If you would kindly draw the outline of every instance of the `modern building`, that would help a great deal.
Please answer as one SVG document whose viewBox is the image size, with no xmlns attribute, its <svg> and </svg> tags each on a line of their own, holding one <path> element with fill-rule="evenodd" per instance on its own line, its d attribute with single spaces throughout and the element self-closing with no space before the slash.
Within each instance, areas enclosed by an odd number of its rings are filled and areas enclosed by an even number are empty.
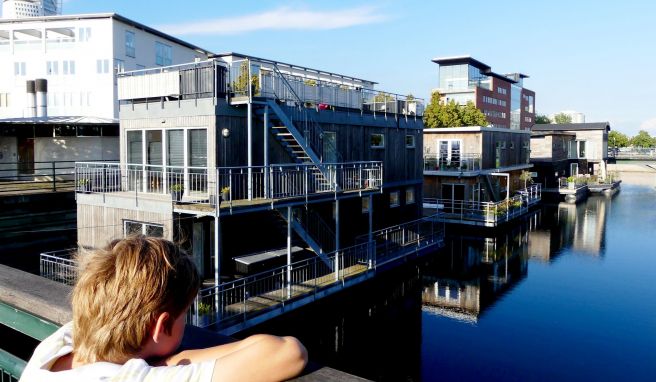
<svg viewBox="0 0 656 382">
<path fill-rule="evenodd" d="M 274 274 L 289 274 L 284 283 L 298 282 L 294 293 L 352 276 L 386 266 L 397 253 L 420 253 L 425 246 L 436 245 L 433 221 L 418 221 L 421 215 L 422 181 L 421 155 L 423 122 L 421 113 L 423 100 L 375 90 L 373 81 L 235 53 L 223 53 L 205 61 L 157 69 L 119 74 L 120 126 L 120 163 L 78 163 L 76 172 L 78 187 L 78 242 L 83 247 L 98 247 L 115 238 L 136 232 L 177 240 L 190 251 L 209 287 L 241 277 L 250 283 L 268 282 L 247 278 L 266 269 L 278 269 Z M 226 304 L 212 319 L 234 315 L 235 310 Z M 238 295 L 240 307 L 260 305 L 242 301 L 253 293 Z M 292 276 L 303 269 L 307 270 L 302 281 Z M 279 290 L 278 282 L 262 287 Z M 244 313 L 234 319 L 248 318 Z"/>
<path fill-rule="evenodd" d="M 62 12 L 62 0 L 3 0 L 2 9 L 2 18 L 7 19 L 14 19 L 31 17 L 48 16 L 60 15 Z"/>
<path fill-rule="evenodd" d="M 101 14 L 55 16 L 0 19 L 0 130 L 3 158 L 0 162 L 14 162 L 2 165 L 19 175 L 30 175 L 40 161 L 118 160 L 118 104 L 117 75 L 123 71 L 167 66 L 208 58 L 208 51 L 116 14 Z M 4 1 L 4 7 L 41 6 L 48 10 L 51 2 Z M 56 147 L 46 141 L 57 141 Z"/>
<path fill-rule="evenodd" d="M 578 170 L 578 158 L 576 140 L 576 135 L 574 132 L 562 131 L 533 131 L 531 135 L 530 142 L 531 149 L 530 156 L 530 160 L 534 167 L 533 171 L 535 174 L 534 180 L 542 184 L 545 189 L 554 188 L 559 188 L 561 178 L 565 178 L 575 174 Z"/>
<path fill-rule="evenodd" d="M 562 162 L 566 151 L 569 165 L 564 173 L 560 165 L 556 168 L 546 170 L 545 175 L 548 179 L 552 176 L 561 177 L 585 175 L 595 175 L 600 178 L 606 178 L 607 174 L 608 146 L 608 134 L 611 128 L 608 122 L 595 123 L 547 124 L 537 124 L 533 126 L 533 136 L 530 144 L 535 147 L 531 153 L 531 162 L 542 164 L 546 159 L 553 167 L 558 162 Z M 559 152 L 553 155 L 550 160 L 548 154 L 550 150 Z M 550 136 L 552 139 L 542 139 Z"/>
<path fill-rule="evenodd" d="M 508 128 L 512 130 L 529 130 L 535 122 L 535 92 L 525 88 L 522 81 L 529 76 L 521 73 L 501 74 L 492 71 L 491 67 L 469 56 L 440 57 L 431 60 L 439 65 L 439 86 L 433 90 L 439 92 L 445 102 L 453 101 L 462 105 L 471 102 L 484 113 L 491 127 L 502 128 Z"/>
</svg>

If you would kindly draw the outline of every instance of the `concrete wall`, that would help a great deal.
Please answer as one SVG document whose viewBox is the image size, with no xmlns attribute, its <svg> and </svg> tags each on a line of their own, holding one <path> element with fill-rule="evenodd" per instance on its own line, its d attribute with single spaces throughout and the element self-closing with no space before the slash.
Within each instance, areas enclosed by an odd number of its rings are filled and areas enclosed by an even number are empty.
<svg viewBox="0 0 656 382">
<path fill-rule="evenodd" d="M 17 175 L 17 165 L 14 163 L 18 160 L 17 149 L 17 137 L 8 137 L 0 136 L 0 178 L 13 177 Z"/>
<path fill-rule="evenodd" d="M 586 158 L 590 161 L 600 161 L 603 159 L 607 158 L 607 153 L 608 149 L 607 142 L 607 132 L 600 130 L 587 130 L 583 131 L 576 131 L 576 140 L 586 140 Z"/>
</svg>

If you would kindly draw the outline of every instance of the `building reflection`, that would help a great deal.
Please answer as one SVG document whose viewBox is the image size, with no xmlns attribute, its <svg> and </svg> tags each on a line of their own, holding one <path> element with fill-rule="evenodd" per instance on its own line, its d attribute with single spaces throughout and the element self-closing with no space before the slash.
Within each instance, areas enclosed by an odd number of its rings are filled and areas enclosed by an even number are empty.
<svg viewBox="0 0 656 382">
<path fill-rule="evenodd" d="M 504 232 L 497 232 L 484 236 L 473 234 L 459 236 L 449 239 L 443 253 L 437 256 L 425 268 L 422 276 L 423 284 L 422 299 L 423 311 L 456 319 L 465 322 L 476 323 L 482 314 L 489 308 L 503 295 L 514 287 L 527 275 L 528 263 L 528 235 L 531 225 L 529 221 L 538 211 L 524 220 L 510 227 L 504 227 Z"/>
<path fill-rule="evenodd" d="M 612 198 L 603 196 L 590 197 L 585 203 L 576 204 L 561 203 L 556 206 L 545 206 L 540 214 L 535 216 L 529 233 L 528 250 L 531 258 L 547 262 L 555 260 L 564 250 L 571 250 L 578 253 L 596 257 L 603 257 L 605 252 L 605 234 L 607 218 L 612 204 Z"/>
</svg>

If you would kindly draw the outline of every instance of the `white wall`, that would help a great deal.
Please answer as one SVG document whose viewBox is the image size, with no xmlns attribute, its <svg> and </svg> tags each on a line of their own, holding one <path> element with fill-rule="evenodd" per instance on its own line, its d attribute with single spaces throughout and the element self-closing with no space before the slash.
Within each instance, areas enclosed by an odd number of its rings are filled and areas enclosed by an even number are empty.
<svg viewBox="0 0 656 382">
<path fill-rule="evenodd" d="M 162 41 L 173 48 L 173 64 L 192 62 L 196 56 L 206 59 L 202 53 L 133 27 L 109 17 L 89 18 L 82 17 L 78 19 L 50 19 L 46 21 L 25 19 L 18 22 L 8 22 L 0 19 L 0 32 L 8 32 L 11 37 L 16 30 L 31 30 L 40 31 L 43 37 L 47 29 L 60 28 L 71 28 L 75 35 L 75 41 L 56 44 L 46 44 L 44 37 L 30 45 L 0 44 L 0 93 L 10 93 L 10 107 L 0 107 L 0 118 L 19 118 L 25 116 L 26 98 L 26 81 L 41 78 L 47 79 L 49 96 L 48 116 L 87 116 L 111 119 L 118 119 L 118 103 L 116 99 L 116 91 L 114 67 L 115 59 L 125 61 L 125 70 L 135 70 L 139 64 L 149 68 L 155 66 L 155 41 Z M 125 56 L 125 29 L 135 31 L 136 49 L 136 58 Z M 63 75 L 64 60 L 75 62 L 75 74 Z M 97 73 L 97 60 L 107 60 L 108 66 L 107 73 Z M 47 61 L 57 62 L 58 74 L 47 74 Z M 26 74 L 16 76 L 14 63 L 25 63 Z M 81 28 L 86 33 L 86 27 L 90 30 L 90 37 L 86 39 L 82 38 Z"/>
</svg>

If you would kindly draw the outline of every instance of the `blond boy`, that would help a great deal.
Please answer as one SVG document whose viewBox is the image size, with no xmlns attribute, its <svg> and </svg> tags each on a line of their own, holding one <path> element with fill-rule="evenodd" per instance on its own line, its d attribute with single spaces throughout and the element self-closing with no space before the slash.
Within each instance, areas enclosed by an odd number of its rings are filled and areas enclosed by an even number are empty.
<svg viewBox="0 0 656 382">
<path fill-rule="evenodd" d="M 171 242 L 161 239 L 142 236 L 135 236 L 112 242 L 107 248 L 89 253 L 80 258 L 80 275 L 72 296 L 73 322 L 65 325 L 37 347 L 22 376 L 21 381 L 247 381 L 272 381 L 288 379 L 299 374 L 307 363 L 307 354 L 303 345 L 294 338 L 256 335 L 238 342 L 204 349 L 190 350 L 175 353 L 182 339 L 185 324 L 184 317 L 200 285 L 199 276 L 190 258 Z"/>
</svg>

